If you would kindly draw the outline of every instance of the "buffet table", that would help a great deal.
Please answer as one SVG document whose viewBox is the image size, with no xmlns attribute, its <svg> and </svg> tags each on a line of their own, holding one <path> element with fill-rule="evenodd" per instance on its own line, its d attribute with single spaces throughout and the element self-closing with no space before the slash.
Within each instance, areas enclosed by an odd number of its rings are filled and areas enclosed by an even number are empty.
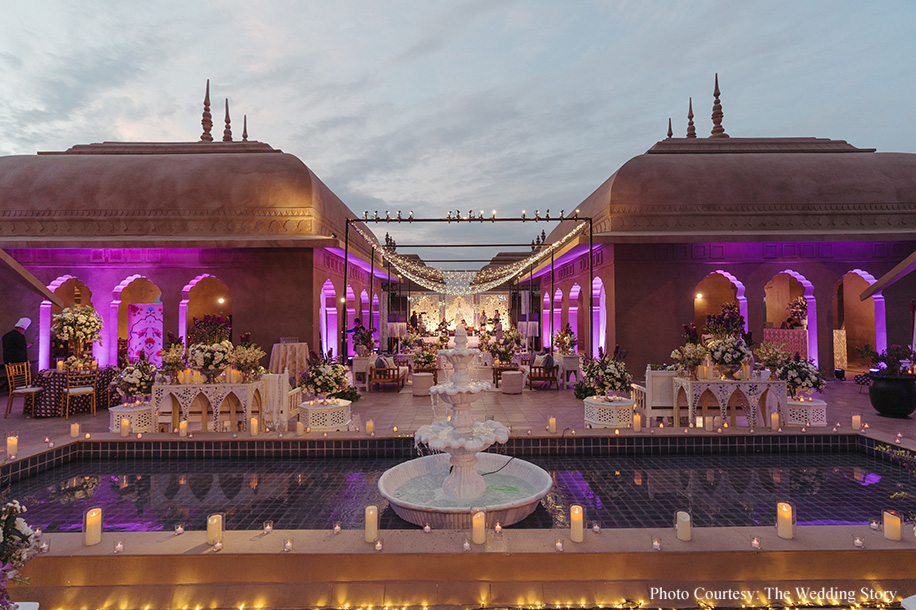
<svg viewBox="0 0 916 610">
<path fill-rule="evenodd" d="M 251 408 L 257 399 L 258 405 L 263 404 L 263 382 L 259 380 L 251 383 L 180 384 L 178 385 L 154 384 L 151 399 L 155 422 L 159 421 L 160 414 L 166 404 L 171 414 L 171 429 L 177 428 L 179 421 L 187 421 L 191 405 L 199 397 L 205 398 L 212 408 L 213 430 L 218 431 L 220 412 L 223 403 L 229 395 L 233 395 L 238 399 L 244 413 L 243 429 L 247 430 Z M 206 407 L 201 407 L 203 430 L 207 428 Z M 180 415 L 172 406 L 176 400 L 180 408 Z"/>
<path fill-rule="evenodd" d="M 686 396 L 689 415 L 689 425 L 696 425 L 696 410 L 702 396 L 708 391 L 716 400 L 723 421 L 727 421 L 728 405 L 732 397 L 745 399 L 750 411 L 747 424 L 752 427 L 757 426 L 760 401 L 767 393 L 775 398 L 780 419 L 785 422 L 785 409 L 787 401 L 786 382 L 777 380 L 723 380 L 691 379 L 683 377 L 674 377 L 675 405 L 679 402 L 681 392 Z"/>
</svg>

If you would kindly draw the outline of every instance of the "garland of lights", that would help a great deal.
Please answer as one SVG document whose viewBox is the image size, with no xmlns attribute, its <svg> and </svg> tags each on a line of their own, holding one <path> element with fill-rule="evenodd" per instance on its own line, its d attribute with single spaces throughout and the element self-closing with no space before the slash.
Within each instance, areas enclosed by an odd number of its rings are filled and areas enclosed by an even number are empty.
<svg viewBox="0 0 916 610">
<path fill-rule="evenodd" d="M 473 271 L 452 271 L 439 269 L 397 254 L 392 248 L 380 246 L 356 224 L 351 225 L 373 248 L 401 274 L 413 282 L 435 292 L 451 295 L 466 295 L 486 292 L 510 280 L 563 246 L 586 226 L 587 222 L 581 222 L 558 241 L 553 243 L 524 259 L 509 264 Z"/>
</svg>

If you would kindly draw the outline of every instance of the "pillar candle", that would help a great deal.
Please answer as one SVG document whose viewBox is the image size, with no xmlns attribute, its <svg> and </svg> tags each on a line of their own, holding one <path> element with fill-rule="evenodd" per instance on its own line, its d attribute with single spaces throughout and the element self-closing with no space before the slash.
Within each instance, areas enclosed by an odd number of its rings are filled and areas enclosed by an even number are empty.
<svg viewBox="0 0 916 610">
<path fill-rule="evenodd" d="M 200 371 L 194 371 L 193 374 L 193 383 L 196 384 L 200 384 L 202 379 Z"/>
<path fill-rule="evenodd" d="M 130 429 L 130 418 L 121 418 L 120 423 L 120 437 L 125 437 L 129 435 Z"/>
<path fill-rule="evenodd" d="M 257 418 L 251 418 L 249 424 L 249 430 L 251 436 L 257 436 L 259 431 L 259 423 Z"/>
<path fill-rule="evenodd" d="M 584 541 L 584 520 L 583 507 L 580 505 L 572 505 L 570 508 L 570 537 L 571 541 L 579 543 Z"/>
<path fill-rule="evenodd" d="M 635 432 L 640 432 L 642 427 L 642 417 L 640 413 L 634 413 L 633 420 L 633 428 Z"/>
<path fill-rule="evenodd" d="M 475 544 L 484 544 L 486 540 L 485 526 L 486 520 L 486 514 L 482 511 L 477 511 L 472 516 L 472 542 Z"/>
<path fill-rule="evenodd" d="M 852 429 L 857 431 L 861 429 L 861 416 L 860 414 L 856 414 L 852 416 Z"/>
<path fill-rule="evenodd" d="M 76 438 L 79 436 L 80 432 L 80 427 L 79 423 L 72 423 L 70 426 L 70 435 L 72 438 Z"/>
<path fill-rule="evenodd" d="M 87 546 L 98 544 L 101 542 L 102 525 L 102 509 L 97 507 L 89 509 L 85 514 L 84 519 L 84 544 Z"/>
<path fill-rule="evenodd" d="M 713 429 L 715 420 L 714 416 L 705 415 L 703 418 L 704 422 L 704 430 L 711 432 Z"/>
<path fill-rule="evenodd" d="M 780 427 L 779 420 L 779 414 L 775 412 L 770 414 L 770 427 L 772 430 L 776 430 Z"/>
<path fill-rule="evenodd" d="M 371 434 L 374 433 L 374 421 L 372 420 L 367 420 L 365 425 L 366 431 L 367 434 Z"/>
<path fill-rule="evenodd" d="M 301 422 L 297 422 L 296 425 L 296 431 L 297 435 L 303 435 L 305 432 L 305 427 L 303 423 Z"/>
<path fill-rule="evenodd" d="M 556 433 L 556 418 L 552 416 L 551 416 L 548 421 L 548 431 L 551 433 Z"/>
<path fill-rule="evenodd" d="M 747 363 L 742 363 L 742 380 L 746 380 L 750 379 L 750 365 Z"/>
<path fill-rule="evenodd" d="M 207 523 L 207 543 L 210 545 L 214 545 L 222 541 L 223 531 L 223 518 L 222 514 L 212 514 L 208 516 Z"/>
<path fill-rule="evenodd" d="M 901 533 L 902 520 L 899 514 L 895 511 L 884 511 L 883 515 L 884 533 L 884 537 L 890 540 L 898 541 L 902 539 L 902 531 Z"/>
<path fill-rule="evenodd" d="M 6 443 L 7 456 L 11 457 L 16 456 L 18 452 L 18 436 L 7 436 Z"/>
<path fill-rule="evenodd" d="M 378 507 L 374 505 L 370 505 L 365 508 L 364 538 L 367 543 L 372 543 L 376 541 L 378 537 Z"/>
<path fill-rule="evenodd" d="M 64 371 L 64 361 L 62 360 L 58 360 L 57 365 L 57 370 L 60 371 Z"/>
<path fill-rule="evenodd" d="M 179 422 L 179 436 L 184 437 L 188 436 L 188 421 L 186 420 L 182 420 L 184 421 Z"/>
<path fill-rule="evenodd" d="M 794 538 L 794 507 L 790 504 L 786 502 L 779 502 L 777 505 L 777 534 L 780 538 L 789 539 Z"/>
<path fill-rule="evenodd" d="M 676 535 L 678 540 L 685 541 L 690 541 L 692 538 L 692 522 L 690 514 L 685 511 L 678 511 L 676 514 Z"/>
</svg>

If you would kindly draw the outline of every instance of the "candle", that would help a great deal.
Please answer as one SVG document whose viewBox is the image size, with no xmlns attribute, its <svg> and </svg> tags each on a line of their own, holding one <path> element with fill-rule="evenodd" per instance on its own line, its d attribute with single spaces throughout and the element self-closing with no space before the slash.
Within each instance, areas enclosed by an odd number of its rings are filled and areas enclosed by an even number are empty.
<svg viewBox="0 0 916 610">
<path fill-rule="evenodd" d="M 770 414 L 770 426 L 772 430 L 777 430 L 779 427 L 779 414 L 776 412 Z"/>
<path fill-rule="evenodd" d="M 196 384 L 200 384 L 202 379 L 200 371 L 194 371 L 193 374 L 193 383 Z"/>
<path fill-rule="evenodd" d="M 182 535 L 184 532 L 184 525 L 179 523 L 174 526 L 175 535 Z"/>
<path fill-rule="evenodd" d="M 777 505 L 777 534 L 780 538 L 787 539 L 794 539 L 795 521 L 794 508 L 789 502 L 779 502 Z"/>
<path fill-rule="evenodd" d="M 251 418 L 249 428 L 251 436 L 257 436 L 259 431 L 259 423 L 257 418 Z"/>
<path fill-rule="evenodd" d="M 685 541 L 690 541 L 692 538 L 692 524 L 691 515 L 685 511 L 678 511 L 676 514 L 676 535 L 678 540 Z"/>
<path fill-rule="evenodd" d="M 297 435 L 303 435 L 305 432 L 305 427 L 303 423 L 301 422 L 297 422 L 296 425 L 296 431 Z"/>
<path fill-rule="evenodd" d="M 223 534 L 223 515 L 219 513 L 208 515 L 207 524 L 207 543 L 210 545 L 215 545 L 221 543 Z"/>
<path fill-rule="evenodd" d="M 896 511 L 888 510 L 883 512 L 884 532 L 884 537 L 889 540 L 900 541 L 902 538 L 901 525 L 902 527 L 902 518 Z"/>
<path fill-rule="evenodd" d="M 855 538 L 854 536 L 854 546 L 858 548 L 863 548 L 865 544 L 864 542 L 864 538 L 860 536 L 856 536 Z"/>
<path fill-rule="evenodd" d="M 269 534 L 272 532 L 273 526 L 273 522 L 272 520 L 268 520 L 263 522 L 263 530 L 265 534 Z"/>
<path fill-rule="evenodd" d="M 374 505 L 370 505 L 365 508 L 364 538 L 367 543 L 371 543 L 376 541 L 378 536 L 378 507 Z"/>
<path fill-rule="evenodd" d="M 746 380 L 750 379 L 750 366 L 748 363 L 744 362 L 742 364 L 742 380 Z"/>
<path fill-rule="evenodd" d="M 6 449 L 8 457 L 12 459 L 17 455 L 18 451 L 18 436 L 15 435 L 15 433 L 11 433 L 7 436 L 6 445 Z"/>
<path fill-rule="evenodd" d="M 184 420 L 179 423 L 179 436 L 184 437 L 188 436 L 188 420 Z"/>
<path fill-rule="evenodd" d="M 374 421 L 372 420 L 367 420 L 365 426 L 367 435 L 368 434 L 373 434 L 374 432 Z"/>
<path fill-rule="evenodd" d="M 582 505 L 572 505 L 570 508 L 570 537 L 571 541 L 579 543 L 583 542 L 584 538 L 584 513 Z"/>
<path fill-rule="evenodd" d="M 122 541 L 119 540 L 115 543 L 114 548 L 114 554 L 118 554 L 124 551 L 124 546 Z"/>
<path fill-rule="evenodd" d="M 556 418 L 552 416 L 551 416 L 548 421 L 548 431 L 551 433 L 556 433 Z"/>
<path fill-rule="evenodd" d="M 704 429 L 709 432 L 713 431 L 714 417 L 710 416 L 703 416 L 704 424 Z"/>
<path fill-rule="evenodd" d="M 284 542 L 284 551 L 288 552 L 292 550 L 293 546 L 293 544 L 292 539 L 286 539 Z"/>
<path fill-rule="evenodd" d="M 854 414 L 852 417 L 852 429 L 857 431 L 861 429 L 861 415 L 859 414 Z"/>
<path fill-rule="evenodd" d="M 79 436 L 80 432 L 80 427 L 79 423 L 72 423 L 70 426 L 70 435 L 72 438 L 76 438 Z"/>
<path fill-rule="evenodd" d="M 752 537 L 751 540 L 751 545 L 753 549 L 760 549 L 760 541 L 759 537 Z"/>
<path fill-rule="evenodd" d="M 652 548 L 657 551 L 661 550 L 661 542 L 659 538 L 653 538 L 652 541 Z"/>
<path fill-rule="evenodd" d="M 635 432 L 640 432 L 642 428 L 642 417 L 640 413 L 634 413 L 633 418 L 633 428 Z"/>
<path fill-rule="evenodd" d="M 102 523 L 102 509 L 98 507 L 87 510 L 84 516 L 84 545 L 89 546 L 101 543 Z"/>
<path fill-rule="evenodd" d="M 130 429 L 130 423 L 131 423 L 129 418 L 120 418 L 120 437 L 125 437 L 129 435 Z"/>
<path fill-rule="evenodd" d="M 472 517 L 472 542 L 475 544 L 484 544 L 486 541 L 485 525 L 486 521 L 486 516 L 483 511 L 477 510 Z"/>
<path fill-rule="evenodd" d="M 57 370 L 59 371 L 63 371 L 65 370 L 64 365 L 64 361 L 60 360 L 58 360 L 57 363 Z"/>
</svg>

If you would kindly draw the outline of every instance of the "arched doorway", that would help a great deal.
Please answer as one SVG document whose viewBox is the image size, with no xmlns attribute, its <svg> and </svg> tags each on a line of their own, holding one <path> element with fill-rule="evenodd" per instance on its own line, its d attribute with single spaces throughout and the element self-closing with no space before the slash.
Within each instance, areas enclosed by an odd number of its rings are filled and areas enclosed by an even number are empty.
<svg viewBox="0 0 916 610">
<path fill-rule="evenodd" d="M 39 355 L 38 360 L 39 370 L 49 369 L 52 359 L 65 358 L 69 356 L 69 345 L 55 340 L 51 337 L 50 330 L 53 320 L 53 316 L 59 314 L 63 309 L 44 299 L 40 304 L 39 319 Z M 92 306 L 92 294 L 90 289 L 79 279 L 71 275 L 62 275 L 46 287 L 61 299 L 65 308 L 75 305 Z M 97 346 L 92 347 L 101 367 L 109 364 L 107 354 L 102 351 L 95 353 Z"/>
<path fill-rule="evenodd" d="M 222 314 L 228 316 L 231 325 L 232 315 L 232 307 L 229 288 L 220 280 L 211 274 L 201 274 L 188 283 L 182 290 L 182 299 L 179 304 L 179 335 L 186 343 L 189 330 L 193 324 L 194 318 L 201 318 L 205 315 Z"/>
<path fill-rule="evenodd" d="M 745 287 L 734 275 L 722 270 L 716 270 L 705 277 L 696 285 L 694 297 L 695 323 L 701 333 L 705 327 L 707 316 L 719 314 L 723 305 L 733 302 L 737 302 L 739 306 L 739 311 L 745 321 L 744 328 L 746 333 L 748 324 L 747 315 L 747 300 L 745 296 Z"/>
<path fill-rule="evenodd" d="M 144 276 L 137 274 L 126 278 L 113 289 L 109 320 L 113 322 L 109 325 L 108 340 L 109 361 L 113 362 L 132 361 L 138 359 L 141 352 L 154 364 L 161 366 L 161 352 L 163 344 L 163 307 L 161 301 L 161 291 L 154 283 Z"/>
<path fill-rule="evenodd" d="M 764 340 L 786 344 L 785 350 L 791 353 L 797 352 L 818 364 L 817 326 L 817 311 L 813 284 L 801 274 L 791 269 L 787 269 L 774 276 L 766 285 L 764 307 L 765 313 Z M 806 316 L 790 316 L 789 304 L 800 299 L 804 301 Z M 798 329 L 790 333 L 779 332 L 782 328 Z M 800 332 L 806 328 L 808 332 Z"/>
<path fill-rule="evenodd" d="M 577 339 L 577 343 L 574 349 L 578 354 L 579 341 L 584 337 L 584 325 L 585 319 L 580 320 L 578 314 L 582 292 L 581 288 L 578 284 L 574 284 L 570 290 L 569 296 L 568 323 L 570 327 L 576 335 Z"/>
<path fill-rule="evenodd" d="M 835 334 L 835 351 L 841 359 L 844 348 L 848 368 L 854 370 L 866 370 L 871 367 L 871 362 L 859 356 L 857 350 L 867 344 L 874 346 L 879 353 L 887 348 L 884 296 L 879 292 L 863 301 L 858 296 L 877 280 L 870 274 L 860 269 L 853 269 L 843 275 L 834 287 L 833 312 L 834 326 Z"/>
<path fill-rule="evenodd" d="M 339 330 L 338 319 L 338 307 L 336 293 L 332 281 L 329 279 L 323 284 L 320 295 L 319 315 L 320 319 L 319 327 L 321 342 L 321 352 L 326 355 L 331 352 L 336 356 L 338 353 L 338 334 Z"/>
<path fill-rule="evenodd" d="M 606 292 L 601 278 L 595 277 L 592 283 L 592 299 L 591 338 L 590 349 L 592 356 L 597 357 L 599 349 L 606 352 L 607 321 L 606 306 Z"/>
<path fill-rule="evenodd" d="M 359 312 L 357 315 L 361 320 L 364 326 L 371 329 L 372 321 L 369 315 L 369 297 L 367 291 L 363 290 L 360 294 L 360 305 Z"/>
</svg>

